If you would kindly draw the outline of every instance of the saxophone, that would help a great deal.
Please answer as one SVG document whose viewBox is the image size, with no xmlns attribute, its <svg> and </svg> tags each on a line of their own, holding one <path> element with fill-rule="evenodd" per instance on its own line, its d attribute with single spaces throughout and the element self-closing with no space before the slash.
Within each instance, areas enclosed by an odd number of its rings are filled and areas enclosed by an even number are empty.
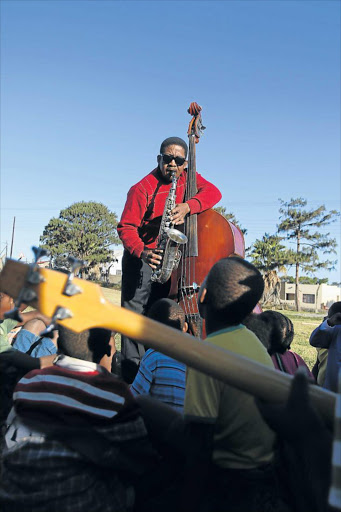
<svg viewBox="0 0 341 512">
<path fill-rule="evenodd" d="M 176 189 L 178 178 L 176 177 L 174 172 L 172 175 L 172 184 L 166 201 L 159 232 L 157 240 L 157 249 L 163 250 L 162 260 L 156 269 L 151 273 L 151 281 L 163 284 L 168 281 L 173 270 L 177 269 L 181 256 L 181 251 L 179 250 L 179 246 L 187 243 L 187 236 L 178 230 L 173 228 L 173 225 L 171 221 L 171 212 L 175 206 Z"/>
</svg>

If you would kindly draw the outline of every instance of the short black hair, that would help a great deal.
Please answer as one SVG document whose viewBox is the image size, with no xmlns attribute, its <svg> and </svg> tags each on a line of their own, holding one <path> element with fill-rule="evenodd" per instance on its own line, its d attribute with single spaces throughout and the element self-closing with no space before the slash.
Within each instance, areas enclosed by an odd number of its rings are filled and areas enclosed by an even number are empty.
<svg viewBox="0 0 341 512">
<path fill-rule="evenodd" d="M 181 307 L 174 301 L 167 298 L 163 298 L 156 301 L 151 307 L 148 312 L 147 316 L 152 319 L 159 322 L 179 330 L 182 330 L 185 322 L 185 314 Z"/>
<path fill-rule="evenodd" d="M 235 325 L 241 322 L 246 316 L 250 314 L 261 297 L 264 289 L 264 282 L 261 274 L 257 268 L 245 260 L 236 256 L 219 260 L 211 269 L 206 278 L 206 286 L 207 292 L 204 301 L 208 309 L 208 313 L 215 321 L 229 325 Z"/>
<path fill-rule="evenodd" d="M 335 314 L 337 313 L 341 313 L 341 302 L 339 301 L 334 303 L 330 306 L 330 307 L 328 311 L 328 318 L 329 318 Z"/>
<path fill-rule="evenodd" d="M 260 314 L 252 313 L 246 317 L 243 321 L 243 325 L 245 325 L 248 329 L 254 333 L 268 351 L 269 345 L 269 341 L 270 333 L 265 322 L 262 319 Z"/>
<path fill-rule="evenodd" d="M 163 154 L 166 148 L 171 145 L 176 145 L 180 146 L 184 149 L 185 153 L 185 157 L 187 158 L 188 148 L 186 142 L 182 139 L 178 137 L 169 137 L 162 142 L 160 148 L 160 154 Z"/>
<path fill-rule="evenodd" d="M 259 316 L 268 332 L 268 344 L 267 349 L 270 355 L 277 353 L 283 354 L 289 349 L 294 337 L 294 327 L 292 321 L 286 316 L 278 312 L 269 310 L 261 313 Z"/>
<path fill-rule="evenodd" d="M 111 331 L 106 329 L 98 328 L 94 328 L 77 333 L 70 330 L 60 324 L 58 327 L 59 334 L 58 341 L 58 352 L 81 360 L 99 363 L 103 356 L 108 353 L 109 342 L 111 335 Z"/>
</svg>

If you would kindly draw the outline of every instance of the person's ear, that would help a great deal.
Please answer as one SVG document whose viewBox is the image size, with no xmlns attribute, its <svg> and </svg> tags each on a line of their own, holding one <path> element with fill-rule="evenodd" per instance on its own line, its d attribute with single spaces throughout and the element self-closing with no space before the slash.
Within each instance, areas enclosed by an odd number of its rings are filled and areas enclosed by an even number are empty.
<svg viewBox="0 0 341 512">
<path fill-rule="evenodd" d="M 205 300 L 207 293 L 207 289 L 204 287 L 205 288 L 201 288 L 199 296 L 199 302 L 198 307 L 200 316 L 204 319 L 205 318 L 205 314 L 206 304 Z"/>
<path fill-rule="evenodd" d="M 160 165 L 160 161 L 161 163 L 162 156 L 160 154 L 157 156 L 157 161 L 159 167 Z"/>
<path fill-rule="evenodd" d="M 204 286 L 204 289 L 203 287 L 200 293 L 199 302 L 199 303 L 203 304 L 204 303 L 207 292 L 207 290 Z"/>
<path fill-rule="evenodd" d="M 186 321 L 183 326 L 182 330 L 185 334 L 188 330 L 188 324 Z"/>
</svg>

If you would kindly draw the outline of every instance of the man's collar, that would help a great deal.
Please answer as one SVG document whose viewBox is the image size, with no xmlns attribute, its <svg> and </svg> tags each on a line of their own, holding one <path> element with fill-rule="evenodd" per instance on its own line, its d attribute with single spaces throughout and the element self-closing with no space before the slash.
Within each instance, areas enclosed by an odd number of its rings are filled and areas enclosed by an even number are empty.
<svg viewBox="0 0 341 512">
<path fill-rule="evenodd" d="M 64 355 L 58 355 L 54 361 L 54 365 L 74 371 L 92 371 L 92 372 L 96 371 L 101 373 L 105 370 L 102 366 L 97 364 L 93 362 L 86 361 L 68 356 Z"/>
</svg>

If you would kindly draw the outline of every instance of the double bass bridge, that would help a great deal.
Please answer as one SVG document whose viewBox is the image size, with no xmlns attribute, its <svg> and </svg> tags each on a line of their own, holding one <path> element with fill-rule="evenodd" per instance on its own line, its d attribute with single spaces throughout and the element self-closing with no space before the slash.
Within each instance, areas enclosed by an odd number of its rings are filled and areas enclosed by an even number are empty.
<svg viewBox="0 0 341 512">
<path fill-rule="evenodd" d="M 190 285 L 182 286 L 179 289 L 180 294 L 181 298 L 190 300 L 196 297 L 199 292 L 201 286 L 194 282 Z"/>
</svg>

